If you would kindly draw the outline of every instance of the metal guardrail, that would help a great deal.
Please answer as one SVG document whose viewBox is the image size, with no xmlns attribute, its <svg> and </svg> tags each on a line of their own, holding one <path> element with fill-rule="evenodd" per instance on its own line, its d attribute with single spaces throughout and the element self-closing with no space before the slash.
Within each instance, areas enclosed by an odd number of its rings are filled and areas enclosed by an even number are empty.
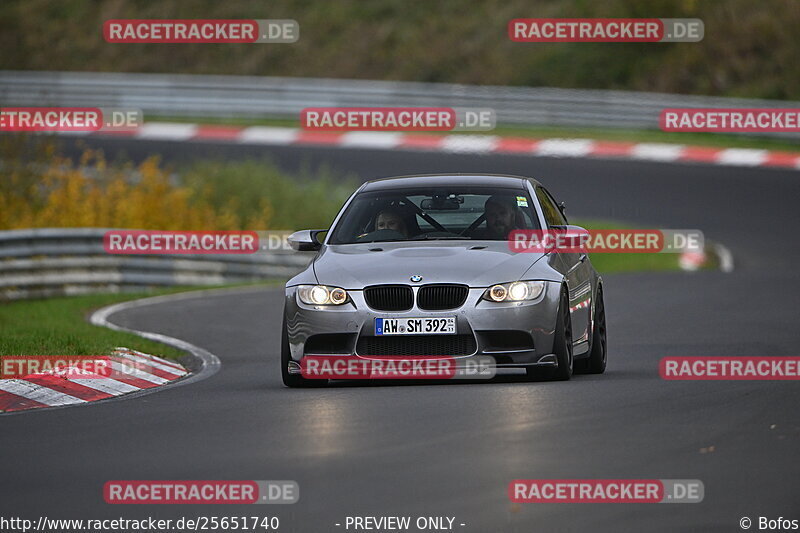
<svg viewBox="0 0 800 533">
<path fill-rule="evenodd" d="M 159 287 L 187 285 L 214 285 L 290 277 L 306 266 L 314 254 L 291 252 L 278 250 L 245 255 L 110 255 L 104 251 L 103 236 L 108 229 L 98 228 L 45 228 L 4 231 L 0 231 L 0 300 L 8 300 Z"/>
<path fill-rule="evenodd" d="M 489 108 L 495 109 L 498 123 L 539 126 L 657 129 L 660 110 L 670 107 L 800 108 L 800 102 L 696 96 L 625 91 L 488 86 L 433 83 L 273 77 L 116 73 L 18 71 L 0 71 L 0 106 L 66 106 L 121 107 L 141 109 L 146 115 L 233 118 L 297 118 L 302 108 L 332 106 L 427 106 Z M 771 133 L 772 136 L 800 137 L 796 134 Z"/>
</svg>

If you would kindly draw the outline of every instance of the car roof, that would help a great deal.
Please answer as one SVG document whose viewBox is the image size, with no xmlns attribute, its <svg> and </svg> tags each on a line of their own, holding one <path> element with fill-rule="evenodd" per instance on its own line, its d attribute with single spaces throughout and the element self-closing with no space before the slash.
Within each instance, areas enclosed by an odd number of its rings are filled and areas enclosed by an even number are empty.
<svg viewBox="0 0 800 533">
<path fill-rule="evenodd" d="M 541 185 L 535 179 L 520 176 L 492 174 L 426 174 L 422 175 L 413 175 L 382 178 L 366 182 L 360 192 L 367 192 L 415 187 L 454 186 L 484 186 L 519 189 L 525 189 L 525 181 L 529 181 L 537 185 Z"/>
</svg>

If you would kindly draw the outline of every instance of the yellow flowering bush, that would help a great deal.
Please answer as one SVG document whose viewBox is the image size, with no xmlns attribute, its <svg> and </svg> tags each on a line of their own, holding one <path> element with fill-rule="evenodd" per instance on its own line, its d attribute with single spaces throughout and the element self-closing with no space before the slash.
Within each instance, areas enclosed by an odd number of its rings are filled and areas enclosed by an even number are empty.
<svg viewBox="0 0 800 533">
<path fill-rule="evenodd" d="M 327 227 L 352 186 L 335 184 L 331 179 L 303 180 L 285 176 L 269 163 L 248 161 L 236 163 L 201 161 L 179 173 L 173 173 L 164 168 L 157 157 L 151 157 L 138 164 L 108 164 L 101 152 L 86 150 L 77 163 L 58 155 L 50 142 L 40 139 L 3 136 L 0 142 L 0 230 L 42 227 L 102 227 L 171 230 L 247 230 L 292 229 L 303 227 Z"/>
</svg>

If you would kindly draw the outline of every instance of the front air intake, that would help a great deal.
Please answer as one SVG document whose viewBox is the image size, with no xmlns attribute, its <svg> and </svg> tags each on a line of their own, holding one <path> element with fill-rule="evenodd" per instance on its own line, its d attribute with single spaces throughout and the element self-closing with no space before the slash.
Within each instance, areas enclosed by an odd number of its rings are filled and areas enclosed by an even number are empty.
<svg viewBox="0 0 800 533">
<path fill-rule="evenodd" d="M 417 295 L 417 304 L 420 309 L 429 310 L 446 310 L 459 308 L 463 305 L 467 298 L 469 291 L 468 287 L 463 285 L 447 284 L 441 284 L 439 285 L 427 285 L 420 288 Z"/>
<path fill-rule="evenodd" d="M 365 356 L 463 356 L 475 354 L 477 348 L 475 339 L 472 334 L 458 334 L 456 335 L 421 335 L 385 336 L 363 336 L 359 338 L 356 349 L 358 355 Z"/>
<path fill-rule="evenodd" d="M 381 311 L 405 311 L 411 309 L 413 305 L 413 293 L 411 287 L 403 285 L 379 285 L 365 288 L 364 293 L 365 301 L 370 308 Z"/>
</svg>

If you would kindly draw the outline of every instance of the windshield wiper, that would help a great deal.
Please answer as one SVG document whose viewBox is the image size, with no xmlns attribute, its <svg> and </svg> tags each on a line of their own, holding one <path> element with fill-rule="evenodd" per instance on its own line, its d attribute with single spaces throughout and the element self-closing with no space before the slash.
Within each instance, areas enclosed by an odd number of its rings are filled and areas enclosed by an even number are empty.
<svg viewBox="0 0 800 533">
<path fill-rule="evenodd" d="M 406 238 L 392 239 L 384 239 L 356 241 L 340 243 L 331 243 L 334 244 L 368 244 L 377 243 L 400 242 L 407 242 L 427 240 L 472 240 L 469 237 L 453 235 L 454 236 L 438 236 L 422 235 L 415 238 L 405 239 Z"/>
<path fill-rule="evenodd" d="M 455 235 L 451 236 L 440 236 L 422 235 L 412 239 L 408 239 L 409 241 L 428 240 L 470 240 L 470 238 L 468 237 Z"/>
<path fill-rule="evenodd" d="M 368 244 L 375 243 L 398 242 L 404 242 L 408 239 L 402 238 L 396 238 L 394 239 L 388 239 L 366 240 L 358 240 L 350 242 L 344 244 Z"/>
</svg>

